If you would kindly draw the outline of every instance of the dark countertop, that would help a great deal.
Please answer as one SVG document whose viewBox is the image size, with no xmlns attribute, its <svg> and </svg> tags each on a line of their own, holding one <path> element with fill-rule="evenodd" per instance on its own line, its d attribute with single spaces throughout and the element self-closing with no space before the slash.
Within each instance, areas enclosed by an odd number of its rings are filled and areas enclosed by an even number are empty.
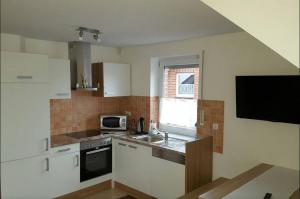
<svg viewBox="0 0 300 199">
<path fill-rule="evenodd" d="M 51 136 L 51 147 L 56 147 L 75 143 L 79 143 L 84 141 L 93 140 L 101 138 L 111 137 L 117 139 L 147 146 L 156 148 L 163 149 L 173 152 L 179 153 L 181 155 L 185 155 L 185 143 L 189 142 L 193 142 L 202 138 L 190 138 L 190 139 L 183 142 L 182 143 L 172 147 L 170 146 L 166 146 L 164 143 L 166 142 L 155 143 L 143 141 L 132 138 L 132 136 L 136 135 L 134 131 L 125 131 L 119 132 L 121 131 L 114 132 L 114 134 L 106 134 L 107 131 L 100 132 L 100 130 L 86 130 L 88 131 L 78 132 L 74 132 L 66 134 L 57 135 Z M 77 136 L 80 132 L 81 136 Z M 99 134 L 96 133 L 98 132 Z"/>
<path fill-rule="evenodd" d="M 51 136 L 51 147 L 55 147 L 71 144 L 75 143 L 79 143 L 80 141 L 77 139 L 67 136 L 67 134 L 60 134 L 62 135 L 57 135 Z"/>
</svg>

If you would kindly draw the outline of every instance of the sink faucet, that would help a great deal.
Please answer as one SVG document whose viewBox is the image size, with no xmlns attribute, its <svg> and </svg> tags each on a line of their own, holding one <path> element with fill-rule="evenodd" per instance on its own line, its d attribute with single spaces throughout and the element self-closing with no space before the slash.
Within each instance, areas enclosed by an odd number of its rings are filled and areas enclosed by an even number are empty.
<svg viewBox="0 0 300 199">
<path fill-rule="evenodd" d="M 163 135 L 164 134 L 165 143 L 166 141 L 167 143 L 169 136 L 167 131 L 161 131 L 159 130 L 155 127 L 153 127 L 152 133 L 153 131 L 153 130 L 157 132 L 159 133 L 157 134 Z"/>
<path fill-rule="evenodd" d="M 167 131 L 163 132 L 165 133 L 165 142 L 169 142 L 168 141 L 169 136 Z"/>
</svg>

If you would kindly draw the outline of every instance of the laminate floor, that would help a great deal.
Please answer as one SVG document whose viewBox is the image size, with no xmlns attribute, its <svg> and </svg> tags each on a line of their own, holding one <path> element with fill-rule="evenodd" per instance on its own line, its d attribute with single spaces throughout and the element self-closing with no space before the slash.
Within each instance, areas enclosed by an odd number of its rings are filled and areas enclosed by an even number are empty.
<svg viewBox="0 0 300 199">
<path fill-rule="evenodd" d="M 108 190 L 94 194 L 84 198 L 85 199 L 117 199 L 121 197 L 123 197 L 129 194 L 119 189 L 117 189 L 113 188 L 113 189 Z"/>
</svg>

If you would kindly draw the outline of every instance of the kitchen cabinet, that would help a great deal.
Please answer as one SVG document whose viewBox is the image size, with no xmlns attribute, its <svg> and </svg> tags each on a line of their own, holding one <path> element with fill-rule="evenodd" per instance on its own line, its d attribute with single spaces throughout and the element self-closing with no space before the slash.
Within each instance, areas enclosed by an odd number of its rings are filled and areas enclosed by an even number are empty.
<svg viewBox="0 0 300 199">
<path fill-rule="evenodd" d="M 29 157 L 36 156 L 45 153 L 49 150 L 50 138 L 50 115 L 48 93 L 48 84 L 28 83 L 1 83 L 1 162 L 14 160 Z"/>
<path fill-rule="evenodd" d="M 114 157 L 113 168 L 114 180 L 125 185 L 149 195 L 153 196 L 157 198 L 167 199 L 171 199 L 179 197 L 185 194 L 185 165 L 152 156 L 152 147 L 149 147 L 120 140 L 114 138 L 113 143 L 113 153 Z"/>
<path fill-rule="evenodd" d="M 131 94 L 131 79 L 130 81 L 131 75 L 130 76 L 131 71 L 130 66 L 129 64 L 106 63 L 93 63 L 92 66 L 92 85 L 93 87 L 97 87 L 102 96 L 107 97 L 126 96 L 130 96 Z"/>
<path fill-rule="evenodd" d="M 10 52 L 1 51 L 1 82 L 12 83 L 48 83 L 48 56 L 44 55 Z"/>
<path fill-rule="evenodd" d="M 1 198 L 16 198 L 45 199 L 52 199 L 50 189 L 52 185 L 49 180 L 50 176 L 49 161 L 49 156 L 45 155 L 46 156 L 40 156 L 2 163 L 1 164 Z"/>
<path fill-rule="evenodd" d="M 70 99 L 71 97 L 70 73 L 70 62 L 69 60 L 59 59 L 50 59 L 48 60 L 49 66 L 49 76 L 51 99 Z"/>
<path fill-rule="evenodd" d="M 151 147 L 147 147 L 129 142 L 115 140 L 113 141 L 114 165 L 114 180 L 123 184 L 130 187 L 140 191 L 151 196 L 150 181 Z"/>
<path fill-rule="evenodd" d="M 60 147 L 56 147 L 51 149 L 52 154 L 50 160 L 49 168 L 51 176 L 50 180 L 51 184 L 50 188 L 52 193 L 52 197 L 57 197 L 78 190 L 80 185 L 80 159 L 79 144 L 73 144 L 71 145 L 67 145 Z"/>
<path fill-rule="evenodd" d="M 157 198 L 166 199 L 172 199 L 180 197 L 180 196 L 185 194 L 185 165 L 180 164 L 166 160 L 151 156 L 151 167 L 150 165 L 151 170 L 150 180 L 151 188 L 151 196 L 153 196 Z"/>
</svg>

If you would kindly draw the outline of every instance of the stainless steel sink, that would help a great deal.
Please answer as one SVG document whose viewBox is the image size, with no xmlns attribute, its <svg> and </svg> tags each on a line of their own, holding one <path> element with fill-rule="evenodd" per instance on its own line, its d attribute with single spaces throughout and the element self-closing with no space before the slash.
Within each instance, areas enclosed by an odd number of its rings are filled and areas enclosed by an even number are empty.
<svg viewBox="0 0 300 199">
<path fill-rule="evenodd" d="M 164 138 L 162 136 L 156 135 L 143 135 L 141 136 L 135 136 L 131 137 L 137 140 L 148 142 L 153 142 L 151 143 L 157 142 L 164 141 Z"/>
</svg>

